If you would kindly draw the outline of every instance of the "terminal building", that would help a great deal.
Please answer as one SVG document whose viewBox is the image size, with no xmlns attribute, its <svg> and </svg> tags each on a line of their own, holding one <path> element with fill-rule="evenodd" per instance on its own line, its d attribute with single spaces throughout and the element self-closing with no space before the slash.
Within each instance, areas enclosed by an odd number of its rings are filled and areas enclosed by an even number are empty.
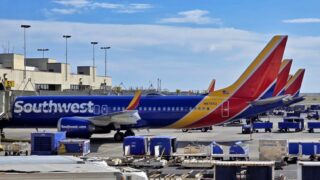
<svg viewBox="0 0 320 180">
<path fill-rule="evenodd" d="M 23 55 L 11 53 L 7 53 L 5 54 L 0 54 L 0 79 L 1 81 L 7 89 L 15 90 L 36 91 L 44 90 L 53 91 L 65 91 L 72 90 L 79 91 L 84 90 L 111 89 L 112 81 L 111 77 L 99 76 L 96 75 L 96 68 L 89 66 L 77 66 L 77 73 L 71 73 L 70 64 L 62 63 L 58 62 L 54 59 L 48 58 L 27 58 L 25 59 Z"/>
</svg>

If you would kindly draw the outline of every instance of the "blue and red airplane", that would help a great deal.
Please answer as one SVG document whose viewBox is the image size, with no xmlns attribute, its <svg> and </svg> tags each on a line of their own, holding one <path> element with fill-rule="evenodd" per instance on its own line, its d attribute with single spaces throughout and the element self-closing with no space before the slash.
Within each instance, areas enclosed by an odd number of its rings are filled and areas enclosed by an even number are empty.
<svg viewBox="0 0 320 180">
<path fill-rule="evenodd" d="M 118 141 L 122 140 L 124 136 L 134 135 L 132 129 L 147 128 L 194 128 L 210 126 L 227 122 L 232 120 L 240 116 L 248 116 L 241 114 L 249 109 L 254 113 L 259 113 L 259 110 L 255 112 L 255 108 L 259 106 L 259 101 L 263 101 L 262 97 L 270 88 L 274 86 L 278 76 L 287 40 L 287 36 L 274 36 L 271 40 L 234 84 L 230 86 L 216 91 L 210 90 L 208 94 L 204 95 L 183 96 L 141 95 L 141 91 L 137 91 L 134 96 L 37 96 L 17 97 L 12 106 L 11 117 L 4 127 L 58 127 L 58 131 L 66 131 L 68 137 L 89 137 L 95 133 L 108 133 L 114 130 L 115 132 L 114 139 Z M 291 86 L 287 86 L 286 92 L 291 93 Z M 266 101 L 265 104 L 273 103 L 275 101 Z"/>
</svg>

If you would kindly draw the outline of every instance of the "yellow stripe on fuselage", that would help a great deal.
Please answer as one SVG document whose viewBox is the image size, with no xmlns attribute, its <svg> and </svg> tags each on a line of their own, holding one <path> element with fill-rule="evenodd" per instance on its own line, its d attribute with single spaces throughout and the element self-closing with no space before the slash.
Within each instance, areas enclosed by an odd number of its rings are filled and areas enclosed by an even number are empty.
<svg viewBox="0 0 320 180">
<path fill-rule="evenodd" d="M 248 78 L 257 68 L 274 47 L 279 43 L 283 36 L 274 36 L 270 42 L 267 45 L 259 54 L 246 70 L 235 83 L 230 86 L 226 88 L 215 91 L 214 91 L 207 96 L 202 99 L 200 103 L 191 111 L 182 118 L 174 123 L 168 126 L 167 128 L 182 128 L 190 125 L 205 117 L 212 112 L 226 100 L 230 98 L 234 93 Z"/>
</svg>

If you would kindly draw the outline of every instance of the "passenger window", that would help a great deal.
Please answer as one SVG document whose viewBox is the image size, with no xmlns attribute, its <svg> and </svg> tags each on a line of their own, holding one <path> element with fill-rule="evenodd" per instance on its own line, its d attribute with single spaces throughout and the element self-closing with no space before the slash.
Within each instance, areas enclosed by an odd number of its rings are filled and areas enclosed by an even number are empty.
<svg viewBox="0 0 320 180">
<path fill-rule="evenodd" d="M 147 111 L 147 107 L 144 107 L 144 111 Z"/>
<path fill-rule="evenodd" d="M 151 111 L 151 107 L 149 107 L 148 110 Z"/>
<path fill-rule="evenodd" d="M 156 111 L 156 107 L 153 107 L 153 111 Z"/>
<path fill-rule="evenodd" d="M 158 111 L 161 111 L 161 107 L 158 107 Z"/>
<path fill-rule="evenodd" d="M 166 107 L 163 107 L 163 111 L 166 111 Z"/>
<path fill-rule="evenodd" d="M 171 109 L 172 108 L 168 107 L 167 110 L 170 111 Z"/>
</svg>

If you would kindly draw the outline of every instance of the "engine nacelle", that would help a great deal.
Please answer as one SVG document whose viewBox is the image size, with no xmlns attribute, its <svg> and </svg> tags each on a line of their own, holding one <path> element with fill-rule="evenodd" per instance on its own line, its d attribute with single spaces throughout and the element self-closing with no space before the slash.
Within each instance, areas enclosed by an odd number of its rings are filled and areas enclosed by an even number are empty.
<svg viewBox="0 0 320 180">
<path fill-rule="evenodd" d="M 67 137 L 87 138 L 91 138 L 90 137 L 93 133 L 95 130 L 95 126 L 88 120 L 82 118 L 76 117 L 63 117 L 65 118 L 60 118 L 57 125 L 58 131 L 65 131 Z"/>
</svg>

